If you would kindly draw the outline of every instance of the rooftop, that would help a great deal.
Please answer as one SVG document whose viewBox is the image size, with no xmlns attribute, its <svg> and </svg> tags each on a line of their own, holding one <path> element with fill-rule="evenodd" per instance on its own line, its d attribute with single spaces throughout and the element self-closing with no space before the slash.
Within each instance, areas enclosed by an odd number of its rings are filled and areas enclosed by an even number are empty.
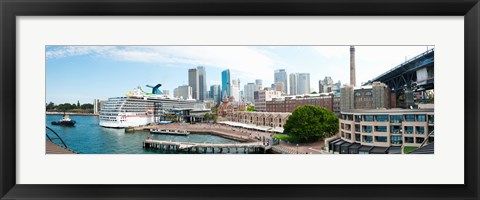
<svg viewBox="0 0 480 200">
<path fill-rule="evenodd" d="M 290 99 L 305 98 L 311 98 L 322 97 L 329 96 L 335 94 L 332 92 L 328 93 L 323 93 L 311 94 L 297 95 L 293 95 L 277 97 L 272 98 L 272 101 L 279 100 L 285 100 L 286 98 Z"/>
<path fill-rule="evenodd" d="M 400 114 L 407 113 L 405 114 L 412 113 L 434 113 L 434 109 L 407 109 L 396 108 L 392 109 L 352 109 L 341 111 L 341 114 L 359 114 L 363 113 L 374 114 L 389 114 L 402 113 Z"/>
</svg>

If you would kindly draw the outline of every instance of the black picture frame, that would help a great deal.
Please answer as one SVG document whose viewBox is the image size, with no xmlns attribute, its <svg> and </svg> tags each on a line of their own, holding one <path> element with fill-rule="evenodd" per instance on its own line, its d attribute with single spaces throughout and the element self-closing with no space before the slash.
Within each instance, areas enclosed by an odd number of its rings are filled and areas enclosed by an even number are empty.
<svg viewBox="0 0 480 200">
<path fill-rule="evenodd" d="M 105 0 L 101 1 L 87 0 L 73 0 L 69 1 L 53 0 L 0 0 L 0 45 L 1 76 L 0 113 L 0 199 L 119 199 L 221 199 L 225 198 L 236 199 L 290 199 L 294 198 L 313 199 L 479 199 L 479 162 L 478 113 L 479 41 L 480 6 L 477 0 L 307 0 L 153 0 Z M 270 16 L 318 15 L 377 16 L 385 15 L 416 16 L 464 16 L 465 44 L 465 117 L 465 176 L 465 184 L 457 185 L 28 185 L 16 184 L 16 22 L 16 16 L 125 16 L 176 15 L 203 15 L 216 16 L 247 15 Z"/>
</svg>

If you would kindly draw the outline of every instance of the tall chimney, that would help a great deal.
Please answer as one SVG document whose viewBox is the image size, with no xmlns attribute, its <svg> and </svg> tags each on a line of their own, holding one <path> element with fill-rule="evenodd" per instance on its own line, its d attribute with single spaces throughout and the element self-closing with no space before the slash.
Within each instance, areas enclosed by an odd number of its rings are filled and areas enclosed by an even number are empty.
<svg viewBox="0 0 480 200">
<path fill-rule="evenodd" d="M 355 50 L 354 46 L 350 46 L 350 85 L 355 86 L 356 86 L 355 69 Z"/>
</svg>

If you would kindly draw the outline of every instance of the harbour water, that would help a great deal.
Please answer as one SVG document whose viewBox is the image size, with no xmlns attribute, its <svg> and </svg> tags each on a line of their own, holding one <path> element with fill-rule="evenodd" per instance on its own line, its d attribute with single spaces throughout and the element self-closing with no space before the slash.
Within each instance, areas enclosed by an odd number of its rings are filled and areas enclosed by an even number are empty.
<svg viewBox="0 0 480 200">
<path fill-rule="evenodd" d="M 61 119 L 62 115 L 46 115 L 46 125 L 51 128 L 60 135 L 67 145 L 69 149 L 81 154 L 163 154 L 174 153 L 153 149 L 143 148 L 142 143 L 149 135 L 155 139 L 162 140 L 166 140 L 186 142 L 211 143 L 239 143 L 236 141 L 212 135 L 205 135 L 191 134 L 187 136 L 161 135 L 153 135 L 146 131 L 142 132 L 138 132 L 126 133 L 124 129 L 106 128 L 99 126 L 99 121 L 98 116 L 70 116 L 71 119 L 76 121 L 75 127 L 67 127 L 50 125 L 52 121 L 56 121 Z M 59 143 L 58 139 L 53 142 Z"/>
</svg>

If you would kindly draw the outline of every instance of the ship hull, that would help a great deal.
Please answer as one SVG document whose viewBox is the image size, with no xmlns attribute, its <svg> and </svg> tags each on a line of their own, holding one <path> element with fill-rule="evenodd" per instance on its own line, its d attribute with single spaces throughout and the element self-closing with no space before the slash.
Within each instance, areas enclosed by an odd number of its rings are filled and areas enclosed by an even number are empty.
<svg viewBox="0 0 480 200">
<path fill-rule="evenodd" d="M 119 116 L 116 120 L 100 120 L 99 125 L 103 127 L 114 128 L 119 128 L 136 127 L 146 125 L 154 122 L 153 116 L 133 116 L 125 117 L 123 118 Z"/>
</svg>

